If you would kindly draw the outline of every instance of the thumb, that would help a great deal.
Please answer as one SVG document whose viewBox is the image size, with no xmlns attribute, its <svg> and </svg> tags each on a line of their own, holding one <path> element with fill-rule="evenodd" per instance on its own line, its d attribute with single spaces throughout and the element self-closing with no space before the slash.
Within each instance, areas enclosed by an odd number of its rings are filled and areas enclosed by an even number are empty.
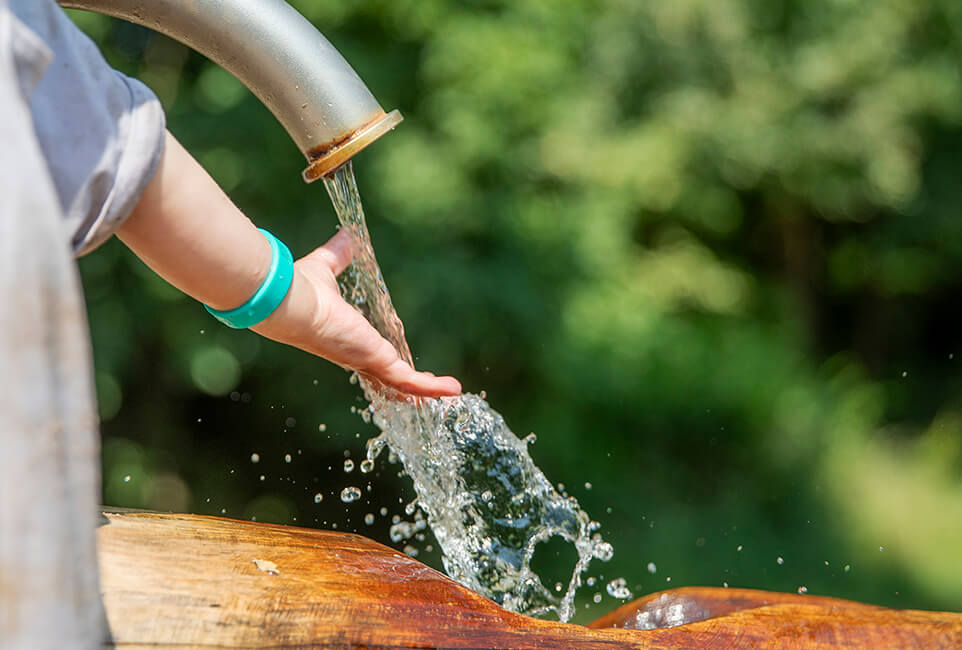
<svg viewBox="0 0 962 650">
<path fill-rule="evenodd" d="M 353 259 L 355 252 L 355 241 L 349 228 L 342 228 L 324 244 L 307 255 L 303 259 L 313 262 L 319 262 L 331 270 L 334 276 L 340 275 Z"/>
</svg>

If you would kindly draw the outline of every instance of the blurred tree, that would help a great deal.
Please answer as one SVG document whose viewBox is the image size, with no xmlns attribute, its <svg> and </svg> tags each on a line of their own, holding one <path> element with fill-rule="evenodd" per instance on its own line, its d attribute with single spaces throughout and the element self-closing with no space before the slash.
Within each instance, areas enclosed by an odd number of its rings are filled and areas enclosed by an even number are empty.
<svg viewBox="0 0 962 650">
<path fill-rule="evenodd" d="M 672 3 L 394 0 L 293 2 L 328 35 L 388 108 L 400 107 L 407 121 L 355 164 L 378 255 L 420 366 L 460 376 L 471 391 L 483 389 L 518 433 L 539 432 L 534 458 L 604 523 L 617 552 L 611 566 L 593 567 L 594 574 L 625 575 L 637 593 L 686 584 L 733 585 L 821 593 L 904 607 L 959 608 L 962 584 L 962 374 L 958 371 L 962 325 L 962 182 L 962 6 L 955 0 L 679 0 Z M 344 507 L 333 495 L 361 478 L 339 472 L 344 453 L 358 454 L 372 429 L 347 410 L 363 406 L 341 371 L 243 332 L 226 331 L 113 242 L 82 261 L 94 338 L 105 442 L 106 501 L 355 529 L 384 540 L 387 524 L 359 525 L 365 513 L 390 508 L 410 489 L 384 466 L 367 502 Z M 246 211 L 303 254 L 330 234 L 336 221 L 321 188 L 299 183 L 300 158 L 270 114 L 229 75 L 177 44 L 138 27 L 74 13 L 114 64 L 152 84 L 168 110 L 170 126 Z"/>
</svg>

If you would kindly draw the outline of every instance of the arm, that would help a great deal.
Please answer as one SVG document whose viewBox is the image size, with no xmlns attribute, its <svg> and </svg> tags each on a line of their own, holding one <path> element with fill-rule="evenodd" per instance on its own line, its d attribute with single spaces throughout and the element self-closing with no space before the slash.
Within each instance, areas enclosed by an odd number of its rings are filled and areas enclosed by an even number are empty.
<svg viewBox="0 0 962 650">
<path fill-rule="evenodd" d="M 153 270 L 177 288 L 216 310 L 232 309 L 248 300 L 263 282 L 272 258 L 268 242 L 173 136 L 167 133 L 164 156 L 134 211 L 116 235 Z M 416 371 L 400 358 L 394 348 L 352 307 L 340 297 L 335 277 L 351 262 L 353 241 L 344 229 L 323 246 L 295 262 L 292 285 L 282 304 L 266 319 L 251 329 L 263 336 L 293 346 L 374 378 L 403 392 L 422 396 L 455 395 L 462 389 L 455 379 Z"/>
</svg>

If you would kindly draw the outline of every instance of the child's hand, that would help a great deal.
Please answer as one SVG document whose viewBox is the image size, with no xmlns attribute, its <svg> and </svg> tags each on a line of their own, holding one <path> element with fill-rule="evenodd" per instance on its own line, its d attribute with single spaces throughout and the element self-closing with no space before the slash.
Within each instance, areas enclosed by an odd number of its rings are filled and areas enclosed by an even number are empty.
<svg viewBox="0 0 962 650">
<path fill-rule="evenodd" d="M 375 379 L 404 393 L 422 396 L 457 395 L 462 391 L 459 382 L 451 377 L 437 377 L 430 373 L 416 371 L 400 358 L 394 347 L 376 331 L 364 317 L 340 296 L 336 278 L 349 264 L 353 256 L 353 241 L 347 229 L 343 229 L 324 245 L 296 262 L 294 278 L 288 297 L 270 317 L 251 329 L 269 338 L 289 344 Z"/>
<path fill-rule="evenodd" d="M 271 261 L 271 246 L 190 155 L 168 132 L 164 155 L 133 213 L 117 232 L 126 245 L 162 277 L 193 297 L 217 310 L 231 309 L 247 300 L 263 282 Z M 267 337 L 294 346 L 361 373 L 401 392 L 421 396 L 457 395 L 462 390 L 456 379 L 416 371 L 399 358 L 397 351 L 338 293 L 336 277 L 351 261 L 353 241 L 344 230 L 320 248 L 296 262 L 292 284 L 283 302 L 269 317 L 251 329 Z"/>
</svg>

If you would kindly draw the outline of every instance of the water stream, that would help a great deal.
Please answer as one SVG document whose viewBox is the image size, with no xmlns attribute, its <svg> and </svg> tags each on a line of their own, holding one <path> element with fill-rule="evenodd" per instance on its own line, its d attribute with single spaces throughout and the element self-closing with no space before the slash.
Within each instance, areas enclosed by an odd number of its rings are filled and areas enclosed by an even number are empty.
<svg viewBox="0 0 962 650">
<path fill-rule="evenodd" d="M 367 458 L 362 464 L 361 471 L 369 471 L 385 446 L 399 458 L 417 493 L 416 509 L 408 508 L 414 520 L 395 523 L 390 532 L 395 543 L 409 538 L 429 525 L 442 549 L 445 572 L 464 585 L 511 610 L 530 615 L 554 614 L 564 622 L 574 614 L 574 597 L 588 564 L 594 557 L 607 562 L 614 550 L 598 533 L 599 524 L 591 520 L 573 497 L 560 494 L 532 461 L 527 448 L 533 436 L 520 441 L 481 395 L 468 394 L 442 399 L 404 399 L 363 377 L 359 379 L 370 408 L 365 412 L 382 433 L 368 442 Z M 411 354 L 372 248 L 350 162 L 324 181 L 342 226 L 351 230 L 356 241 L 354 261 L 339 278 L 340 291 L 413 366 Z M 547 588 L 530 566 L 537 546 L 557 536 L 572 544 L 578 556 L 564 593 Z"/>
</svg>

